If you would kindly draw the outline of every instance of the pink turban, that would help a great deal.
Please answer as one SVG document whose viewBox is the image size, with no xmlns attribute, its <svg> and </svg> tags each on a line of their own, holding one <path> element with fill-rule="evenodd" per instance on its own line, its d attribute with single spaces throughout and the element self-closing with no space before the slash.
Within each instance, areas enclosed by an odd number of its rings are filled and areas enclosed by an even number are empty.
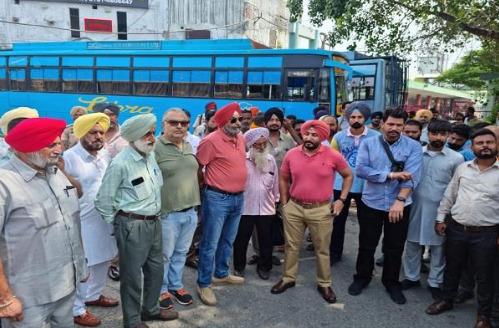
<svg viewBox="0 0 499 328">
<path fill-rule="evenodd" d="M 267 139 L 269 138 L 269 132 L 267 128 L 259 127 L 257 128 L 251 129 L 247 131 L 244 135 L 246 146 L 249 148 L 259 139 L 264 136 L 266 140 Z"/>
<path fill-rule="evenodd" d="M 330 128 L 328 124 L 322 121 L 318 120 L 308 120 L 302 125 L 300 130 L 302 135 L 304 135 L 307 130 L 311 128 L 314 128 L 322 141 L 327 139 L 329 136 L 330 132 Z"/>
<path fill-rule="evenodd" d="M 241 114 L 240 104 L 234 102 L 227 105 L 226 105 L 218 110 L 217 111 L 214 116 L 214 120 L 216 124 L 219 128 L 224 126 L 230 121 L 233 116 L 234 112 Z"/>
</svg>

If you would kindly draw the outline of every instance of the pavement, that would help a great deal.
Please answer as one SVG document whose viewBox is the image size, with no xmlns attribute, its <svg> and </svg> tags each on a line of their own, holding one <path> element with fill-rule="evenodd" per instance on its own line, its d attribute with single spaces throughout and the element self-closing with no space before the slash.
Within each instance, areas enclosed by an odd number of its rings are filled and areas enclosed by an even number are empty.
<svg viewBox="0 0 499 328">
<path fill-rule="evenodd" d="M 338 299 L 337 304 L 327 304 L 320 296 L 316 289 L 315 276 L 315 259 L 312 252 L 302 249 L 300 260 L 299 274 L 296 286 L 279 295 L 270 294 L 270 289 L 280 278 L 282 266 L 274 267 L 269 281 L 262 280 L 256 275 L 255 266 L 246 266 L 246 284 L 239 286 L 229 286 L 213 287 L 219 303 L 214 307 L 203 305 L 196 294 L 196 271 L 187 267 L 184 272 L 184 280 L 185 288 L 194 295 L 194 304 L 186 307 L 175 303 L 175 308 L 180 314 L 180 319 L 169 322 L 148 322 L 149 327 L 239 327 L 274 327 L 278 328 L 327 327 L 381 328 L 403 328 L 407 327 L 420 328 L 432 327 L 445 328 L 474 327 L 476 315 L 476 304 L 474 299 L 457 306 L 453 310 L 434 317 L 424 313 L 426 307 L 433 302 L 430 293 L 426 289 L 426 275 L 422 275 L 422 287 L 404 291 L 408 302 L 404 305 L 398 305 L 392 302 L 381 283 L 381 267 L 376 267 L 371 284 L 358 296 L 350 296 L 347 291 L 355 269 L 355 263 L 358 244 L 358 222 L 352 215 L 347 222 L 343 260 L 333 266 L 333 287 Z M 111 309 L 91 308 L 92 312 L 102 319 L 102 327 L 122 327 L 121 307 Z M 110 280 L 105 291 L 105 295 L 119 298 L 119 283 Z M 380 256 L 380 245 L 376 256 Z M 248 255 L 252 254 L 251 246 Z M 282 253 L 276 255 L 282 258 Z"/>
</svg>

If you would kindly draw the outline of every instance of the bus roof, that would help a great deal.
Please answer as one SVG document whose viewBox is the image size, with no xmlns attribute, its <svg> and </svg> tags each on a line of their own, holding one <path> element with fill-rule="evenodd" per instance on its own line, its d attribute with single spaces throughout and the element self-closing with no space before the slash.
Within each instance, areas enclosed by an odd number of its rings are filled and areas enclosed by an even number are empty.
<svg viewBox="0 0 499 328">
<path fill-rule="evenodd" d="M 0 55 L 71 55 L 75 54 L 80 55 L 111 55 L 109 54 L 121 55 L 140 54 L 145 55 L 149 54 L 174 55 L 237 55 L 245 54 L 260 55 L 288 55 L 292 54 L 313 55 L 320 55 L 330 57 L 332 52 L 320 49 L 268 49 L 254 48 L 252 40 L 246 39 L 223 39 L 219 40 L 178 40 L 158 41 L 154 40 L 148 41 L 80 41 L 58 42 L 44 42 L 14 43 L 13 48 L 0 51 Z"/>
</svg>

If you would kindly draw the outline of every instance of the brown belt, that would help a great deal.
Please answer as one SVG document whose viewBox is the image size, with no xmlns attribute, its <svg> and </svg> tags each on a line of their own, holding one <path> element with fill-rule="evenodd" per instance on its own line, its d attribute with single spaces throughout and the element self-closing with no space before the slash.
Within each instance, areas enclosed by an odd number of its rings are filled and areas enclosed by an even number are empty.
<svg viewBox="0 0 499 328">
<path fill-rule="evenodd" d="M 330 203 L 330 200 L 318 202 L 312 202 L 302 201 L 295 198 L 291 197 L 291 200 L 302 207 L 306 209 L 309 209 L 321 207 Z"/>
<path fill-rule="evenodd" d="M 485 232 L 499 232 L 499 227 L 498 225 L 490 226 L 469 226 L 463 225 L 451 218 L 450 222 L 453 226 L 458 228 L 460 230 L 466 232 L 476 233 Z"/>
<path fill-rule="evenodd" d="M 155 220 L 159 218 L 160 217 L 159 213 L 158 215 L 148 215 L 150 216 L 144 215 L 140 215 L 138 214 L 125 212 L 121 210 L 119 210 L 117 214 L 118 215 L 124 216 L 132 219 L 141 220 Z"/>
</svg>

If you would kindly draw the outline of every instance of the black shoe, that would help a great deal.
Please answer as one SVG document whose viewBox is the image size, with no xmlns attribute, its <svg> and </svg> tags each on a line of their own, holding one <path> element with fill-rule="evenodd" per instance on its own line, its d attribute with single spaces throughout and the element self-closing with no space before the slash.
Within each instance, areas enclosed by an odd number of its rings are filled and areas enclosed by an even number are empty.
<svg viewBox="0 0 499 328">
<path fill-rule="evenodd" d="M 272 264 L 275 266 L 281 266 L 282 264 L 280 259 L 276 256 L 272 256 Z"/>
<path fill-rule="evenodd" d="M 418 281 L 414 281 L 407 279 L 405 279 L 401 281 L 401 289 L 403 290 L 407 290 L 416 287 L 420 287 L 421 285 L 419 279 Z"/>
<path fill-rule="evenodd" d="M 454 298 L 453 302 L 456 304 L 461 304 L 474 297 L 474 296 L 473 292 L 466 291 L 460 290 L 462 291 L 458 291 L 458 293 L 456 297 Z"/>
<path fill-rule="evenodd" d="M 198 266 L 198 264 L 199 260 L 197 256 L 193 257 L 191 257 L 186 259 L 186 263 L 185 264 L 186 266 L 197 270 Z"/>
<path fill-rule="evenodd" d="M 349 286 L 348 291 L 349 294 L 353 296 L 355 296 L 361 294 L 363 289 L 368 286 L 369 282 L 366 282 L 362 280 L 356 279 L 354 279 L 353 283 Z"/>
<path fill-rule="evenodd" d="M 435 301 L 440 300 L 441 300 L 442 296 L 442 290 L 440 288 L 436 287 L 432 287 L 428 285 L 427 288 L 430 292 L 432 296 L 432 297 Z"/>
<path fill-rule="evenodd" d="M 247 264 L 250 265 L 254 265 L 258 262 L 259 256 L 255 255 L 254 255 L 248 260 Z"/>
<path fill-rule="evenodd" d="M 383 267 L 384 263 L 384 256 L 383 254 L 380 258 L 376 259 L 375 264 L 378 266 Z"/>
<path fill-rule="evenodd" d="M 392 286 L 393 287 L 387 287 L 386 289 L 392 300 L 394 302 L 401 305 L 406 303 L 407 300 L 406 299 L 400 287 L 396 287 Z"/>
<path fill-rule="evenodd" d="M 257 268 L 257 273 L 259 277 L 263 280 L 268 280 L 270 276 L 270 271 Z"/>
<path fill-rule="evenodd" d="M 308 244 L 310 245 L 307 245 L 305 249 L 308 251 L 314 251 L 315 249 L 313 244 Z"/>
<path fill-rule="evenodd" d="M 233 271 L 233 275 L 235 275 L 235 276 L 244 278 L 245 276 L 245 271 L 243 270 L 235 270 Z"/>
</svg>

